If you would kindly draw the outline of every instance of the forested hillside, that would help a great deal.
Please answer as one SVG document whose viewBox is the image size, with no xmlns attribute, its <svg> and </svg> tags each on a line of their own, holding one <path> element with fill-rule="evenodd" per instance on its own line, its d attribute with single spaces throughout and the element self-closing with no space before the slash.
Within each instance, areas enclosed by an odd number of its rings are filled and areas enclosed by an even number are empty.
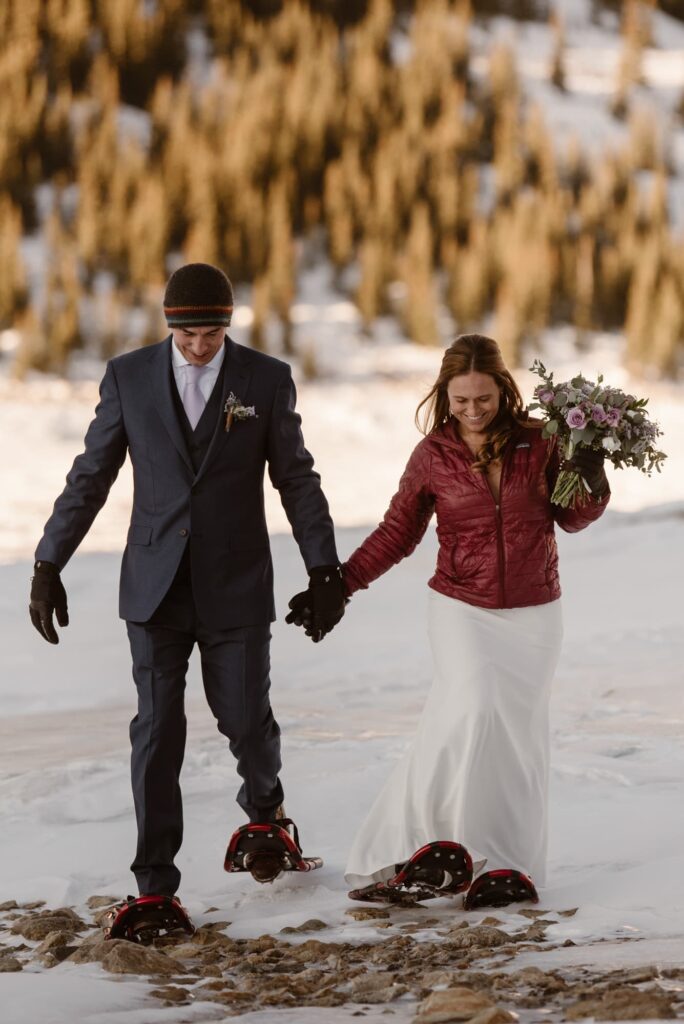
<svg viewBox="0 0 684 1024">
<path fill-rule="evenodd" d="M 675 374 L 684 341 L 684 240 L 670 221 L 666 195 L 675 166 L 668 143 L 669 127 L 632 102 L 635 89 L 644 87 L 643 52 L 653 44 L 650 3 L 587 4 L 597 24 L 613 25 L 621 56 L 608 112 L 628 126 L 625 144 L 586 154 L 578 142 L 555 145 L 553 124 L 525 94 L 513 46 L 492 42 L 484 70 L 473 68 L 472 29 L 502 15 L 548 24 L 554 43 L 547 76 L 559 93 L 566 89 L 564 24 L 552 2 L 440 0 L 394 3 L 390 0 L 251 0 L 4 0 L 0 15 L 0 328 L 15 327 L 21 340 L 15 367 L 63 371 L 73 350 L 86 344 L 102 356 L 164 335 L 159 303 L 167 274 L 181 261 L 200 260 L 221 264 L 235 283 L 252 285 L 252 345 L 266 346 L 265 323 L 274 313 L 282 325 L 282 350 L 292 355 L 290 312 L 300 272 L 313 261 L 329 261 L 332 285 L 354 299 L 366 324 L 389 312 L 406 335 L 422 345 L 438 342 L 437 307 L 445 302 L 457 331 L 474 328 L 493 312 L 495 333 L 512 361 L 522 340 L 555 323 L 572 323 L 581 337 L 595 329 L 625 329 L 629 364 Z M 670 117 L 684 124 L 684 92 Z M 681 17 L 683 4 L 670 0 L 661 7 Z"/>
</svg>

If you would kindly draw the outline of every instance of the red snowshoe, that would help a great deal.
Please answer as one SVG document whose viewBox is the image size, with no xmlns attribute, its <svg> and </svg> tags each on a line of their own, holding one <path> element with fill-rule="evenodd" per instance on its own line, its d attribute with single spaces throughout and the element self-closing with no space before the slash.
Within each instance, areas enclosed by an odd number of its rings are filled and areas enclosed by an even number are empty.
<svg viewBox="0 0 684 1024">
<path fill-rule="evenodd" d="M 469 890 L 464 900 L 464 909 L 469 910 L 478 909 L 482 907 L 501 907 L 510 904 L 525 901 L 537 903 L 539 899 L 536 889 L 531 879 L 521 872 L 511 869 L 500 869 L 486 872 L 476 878 Z"/>
<path fill-rule="evenodd" d="M 420 901 L 445 896 L 454 896 L 468 889 L 472 879 L 473 867 L 471 856 L 462 844 L 449 841 L 433 841 L 420 848 L 404 865 L 397 865 L 396 875 L 384 882 L 378 882 L 349 892 L 349 898 L 361 901 L 387 903 L 411 906 Z"/>
<path fill-rule="evenodd" d="M 143 944 L 148 944 L 158 937 L 183 930 L 191 936 L 196 931 L 185 909 L 177 898 L 163 895 L 143 895 L 138 897 L 129 896 L 125 902 L 112 910 L 108 915 L 109 923 L 105 929 L 105 939 L 125 939 Z"/>
<path fill-rule="evenodd" d="M 230 839 L 225 858 L 224 867 L 227 872 L 249 872 L 256 881 L 263 883 L 272 882 L 285 871 L 300 871 L 307 872 L 321 867 L 323 863 L 322 859 L 317 857 L 303 857 L 297 829 L 291 819 L 283 818 L 276 824 L 249 823 L 238 828 Z M 293 834 L 288 831 L 288 826 L 292 826 Z"/>
</svg>

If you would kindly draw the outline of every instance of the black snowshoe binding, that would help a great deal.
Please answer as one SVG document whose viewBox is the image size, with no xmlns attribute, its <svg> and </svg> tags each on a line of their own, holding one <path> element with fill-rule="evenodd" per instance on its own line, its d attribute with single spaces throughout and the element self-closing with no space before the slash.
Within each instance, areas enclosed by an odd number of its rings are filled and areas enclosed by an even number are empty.
<svg viewBox="0 0 684 1024">
<path fill-rule="evenodd" d="M 476 878 L 469 890 L 464 900 L 464 909 L 469 910 L 478 909 L 482 907 L 501 907 L 509 904 L 526 901 L 535 903 L 539 902 L 538 894 L 532 880 L 526 875 L 516 870 L 510 869 L 502 869 L 486 872 Z"/>
<path fill-rule="evenodd" d="M 302 871 L 307 872 L 321 867 L 323 863 L 322 859 L 317 857 L 303 857 L 297 829 L 292 819 L 282 818 L 276 823 L 250 823 L 242 826 L 236 830 L 230 840 L 225 857 L 224 868 L 227 872 L 249 872 L 255 880 L 261 883 L 272 882 L 285 871 Z M 292 836 L 287 828 L 292 827 Z"/>
<path fill-rule="evenodd" d="M 473 867 L 471 855 L 461 844 L 449 841 L 434 841 L 422 847 L 404 864 L 396 866 L 396 875 L 384 882 L 378 882 L 349 892 L 349 898 L 356 900 L 412 906 L 421 901 L 444 896 L 454 896 L 468 889 L 472 879 Z"/>
<path fill-rule="evenodd" d="M 177 898 L 163 895 L 144 895 L 139 897 L 129 896 L 125 902 L 112 910 L 108 915 L 109 922 L 105 929 L 105 939 L 124 939 L 143 944 L 149 944 L 157 938 L 182 931 L 190 935 L 194 934 L 195 929 L 185 909 Z"/>
</svg>

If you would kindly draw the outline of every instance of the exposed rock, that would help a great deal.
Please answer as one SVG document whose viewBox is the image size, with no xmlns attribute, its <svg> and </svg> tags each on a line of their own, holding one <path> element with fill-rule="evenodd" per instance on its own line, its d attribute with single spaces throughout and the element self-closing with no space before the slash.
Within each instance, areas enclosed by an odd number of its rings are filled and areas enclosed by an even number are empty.
<svg viewBox="0 0 684 1024">
<path fill-rule="evenodd" d="M 510 942 L 510 936 L 500 929 L 485 925 L 478 925 L 465 930 L 457 929 L 450 932 L 450 946 L 457 948 L 485 947 L 490 948 L 500 946 Z"/>
<path fill-rule="evenodd" d="M 388 972 L 374 972 L 370 973 L 364 973 L 352 979 L 351 984 L 352 999 L 355 1003 L 380 1004 L 389 1002 L 403 994 L 407 991 L 407 986 L 397 981 L 395 974 Z"/>
<path fill-rule="evenodd" d="M 260 1001 L 262 1006 L 293 1007 L 300 1004 L 296 996 L 286 990 L 280 989 L 281 990 L 270 991 L 263 995 Z"/>
<path fill-rule="evenodd" d="M 48 933 L 35 951 L 39 955 L 68 945 L 74 937 L 74 933 L 69 931 L 54 930 Z"/>
<path fill-rule="evenodd" d="M 235 984 L 229 979 L 220 979 L 222 980 L 212 979 L 214 980 L 204 981 L 196 988 L 195 992 L 198 994 L 204 993 L 206 991 L 220 991 L 226 988 L 235 989 Z"/>
<path fill-rule="evenodd" d="M 207 964 L 200 967 L 199 972 L 202 977 L 209 978 L 221 978 L 223 973 L 221 968 L 216 964 Z"/>
<path fill-rule="evenodd" d="M 245 947 L 248 953 L 260 953 L 271 950 L 277 947 L 279 941 L 270 935 L 266 934 L 260 936 L 256 939 L 248 940 Z"/>
<path fill-rule="evenodd" d="M 38 910 L 46 905 L 46 901 L 42 900 L 38 900 L 36 901 L 28 902 L 19 905 L 20 909 L 29 911 Z"/>
<path fill-rule="evenodd" d="M 386 909 L 375 907 L 365 907 L 352 909 L 345 911 L 346 915 L 357 921 L 380 919 L 386 919 L 390 917 L 390 912 Z"/>
<path fill-rule="evenodd" d="M 520 970 L 509 976 L 511 979 L 520 984 L 540 989 L 547 992 L 552 991 L 559 991 L 565 989 L 567 986 L 563 978 L 557 976 L 549 972 L 545 972 L 534 966 L 528 966 Z"/>
<path fill-rule="evenodd" d="M 74 932 L 55 931 L 49 933 L 40 945 L 34 950 L 34 954 L 38 957 L 43 966 L 51 968 L 62 962 L 74 953 L 79 947 L 73 944 Z"/>
<path fill-rule="evenodd" d="M 201 957 L 202 951 L 197 945 L 190 941 L 188 942 L 182 942 L 177 945 L 173 945 L 168 948 L 167 954 L 175 959 L 183 960 L 192 958 Z M 217 946 L 216 949 L 221 948 Z"/>
<path fill-rule="evenodd" d="M 87 899 L 86 904 L 89 909 L 99 909 L 105 907 L 111 907 L 122 901 L 120 897 L 105 895 L 92 895 Z"/>
<path fill-rule="evenodd" d="M 22 963 L 16 958 L 12 956 L 6 956 L 1 958 L 0 959 L 0 973 L 12 973 L 21 971 L 23 968 Z"/>
<path fill-rule="evenodd" d="M 324 960 L 332 954 L 335 958 L 334 964 L 338 958 L 343 952 L 345 947 L 338 944 L 326 943 L 314 939 L 310 939 L 291 949 L 290 954 L 293 960 L 310 965 Z"/>
<path fill-rule="evenodd" d="M 546 941 L 545 930 L 548 924 L 537 921 L 526 929 L 524 933 L 516 933 L 515 940 L 521 942 L 535 942 Z"/>
<path fill-rule="evenodd" d="M 303 933 L 313 931 L 318 931 L 327 929 L 329 925 L 319 919 L 310 919 L 298 926 L 286 926 L 280 930 L 280 934 L 286 934 Z"/>
<path fill-rule="evenodd" d="M 620 980 L 625 983 L 634 984 L 640 984 L 654 979 L 659 976 L 658 968 L 652 965 L 626 970 L 619 972 Z"/>
<path fill-rule="evenodd" d="M 224 935 L 222 933 L 202 932 L 198 930 L 189 941 L 195 946 L 196 954 L 204 956 L 204 950 L 211 951 L 217 951 L 225 955 L 242 949 L 235 941 Z M 185 946 L 185 942 L 181 945 Z"/>
<path fill-rule="evenodd" d="M 19 934 L 32 941 L 43 941 L 51 932 L 58 931 L 67 933 L 71 936 L 87 927 L 75 914 L 68 915 L 60 910 L 39 915 L 22 916 L 13 923 L 11 930 L 13 934 Z"/>
<path fill-rule="evenodd" d="M 72 954 L 68 957 L 69 961 L 79 963 L 100 962 L 106 971 L 119 974 L 154 974 L 167 977 L 184 971 L 182 965 L 165 954 L 154 949 L 122 939 L 100 940 L 90 943 L 84 943 Z"/>
<path fill-rule="evenodd" d="M 20 943 L 9 946 L 4 946 L 0 947 L 0 959 L 4 956 L 14 955 L 19 952 L 27 951 L 31 949 L 26 943 Z"/>
<path fill-rule="evenodd" d="M 230 926 L 232 922 L 228 921 L 217 921 L 203 924 L 197 931 L 208 932 L 223 932 L 226 928 Z"/>
<path fill-rule="evenodd" d="M 338 991 L 332 990 L 309 997 L 306 1001 L 306 1006 L 316 1006 L 325 1008 L 341 1006 L 348 1001 L 346 995 Z"/>
<path fill-rule="evenodd" d="M 599 1020 L 631 1020 L 670 1019 L 676 1016 L 672 1003 L 672 997 L 662 989 L 655 988 L 650 991 L 641 991 L 635 988 L 625 987 L 604 991 L 599 998 L 584 998 L 565 1009 L 566 1020 L 577 1020 L 589 1017 Z"/>
<path fill-rule="evenodd" d="M 253 994 L 229 989 L 225 989 L 221 991 L 202 991 L 201 1000 L 230 1006 L 253 1003 L 255 998 Z"/>
<path fill-rule="evenodd" d="M 86 952 L 96 946 L 106 948 L 104 945 L 105 941 L 102 935 L 98 931 L 94 931 L 83 938 L 78 947 L 78 953 L 84 958 L 79 962 L 89 962 L 86 956 Z M 122 940 L 111 940 L 114 941 L 124 941 Z"/>
<path fill-rule="evenodd" d="M 492 1001 L 488 997 L 481 993 L 465 987 L 457 987 L 446 990 L 434 992 L 420 1004 L 418 1013 L 413 1024 L 451 1024 L 451 1022 L 468 1021 L 480 1013 L 493 1007 Z"/>
<path fill-rule="evenodd" d="M 422 975 L 421 980 L 422 984 L 427 988 L 431 990 L 435 988 L 444 986 L 453 987 L 457 984 L 457 979 L 454 971 L 443 970 L 438 970 L 428 971 Z"/>
<path fill-rule="evenodd" d="M 191 1000 L 191 993 L 186 989 L 175 986 L 168 986 L 151 990 L 149 994 L 169 1004 L 184 1004 Z"/>
<path fill-rule="evenodd" d="M 481 1011 L 469 1020 L 469 1024 L 511 1024 L 517 1020 L 516 1015 L 498 1006 L 494 1006 Z"/>
<path fill-rule="evenodd" d="M 479 923 L 482 925 L 493 926 L 497 926 L 502 924 L 503 922 L 499 919 L 493 916 L 487 916 Z M 525 911 L 521 911 L 522 914 Z"/>
<path fill-rule="evenodd" d="M 18 903 L 14 900 L 9 900 L 0 904 L 0 912 L 5 912 L 18 909 Z"/>
<path fill-rule="evenodd" d="M 577 912 L 578 908 L 572 908 L 562 911 L 558 911 L 559 916 L 568 918 L 574 916 Z"/>
<path fill-rule="evenodd" d="M 104 969 L 112 973 L 121 974 L 131 973 L 136 974 L 158 974 L 164 976 L 170 976 L 183 971 L 182 966 L 161 952 L 125 940 L 111 941 L 106 944 L 114 947 L 105 954 L 101 962 Z"/>
</svg>

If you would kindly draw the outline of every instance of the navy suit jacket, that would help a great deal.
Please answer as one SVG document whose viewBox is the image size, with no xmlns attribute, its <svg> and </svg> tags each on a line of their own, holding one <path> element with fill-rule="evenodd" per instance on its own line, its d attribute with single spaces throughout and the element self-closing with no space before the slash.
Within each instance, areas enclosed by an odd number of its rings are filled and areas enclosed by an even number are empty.
<svg viewBox="0 0 684 1024">
<path fill-rule="evenodd" d="M 227 337 L 221 410 L 207 454 L 198 472 L 194 471 L 174 403 L 171 358 L 172 337 L 164 341 L 111 359 L 100 386 L 100 400 L 85 438 L 85 450 L 75 460 L 36 551 L 35 559 L 50 561 L 62 569 L 81 542 L 102 506 L 128 452 L 134 473 L 133 508 L 121 570 L 119 611 L 122 618 L 144 623 L 153 614 L 173 580 L 186 544 L 190 545 L 193 595 L 201 621 L 209 628 L 220 629 L 268 623 L 274 619 L 273 573 L 264 508 L 263 482 L 266 465 L 273 485 L 277 488 L 307 569 L 338 563 L 332 520 L 311 456 L 305 447 L 295 406 L 296 394 L 288 364 L 237 344 Z M 226 433 L 224 405 L 230 391 L 246 406 L 255 406 L 256 417 L 235 421 Z"/>
</svg>

